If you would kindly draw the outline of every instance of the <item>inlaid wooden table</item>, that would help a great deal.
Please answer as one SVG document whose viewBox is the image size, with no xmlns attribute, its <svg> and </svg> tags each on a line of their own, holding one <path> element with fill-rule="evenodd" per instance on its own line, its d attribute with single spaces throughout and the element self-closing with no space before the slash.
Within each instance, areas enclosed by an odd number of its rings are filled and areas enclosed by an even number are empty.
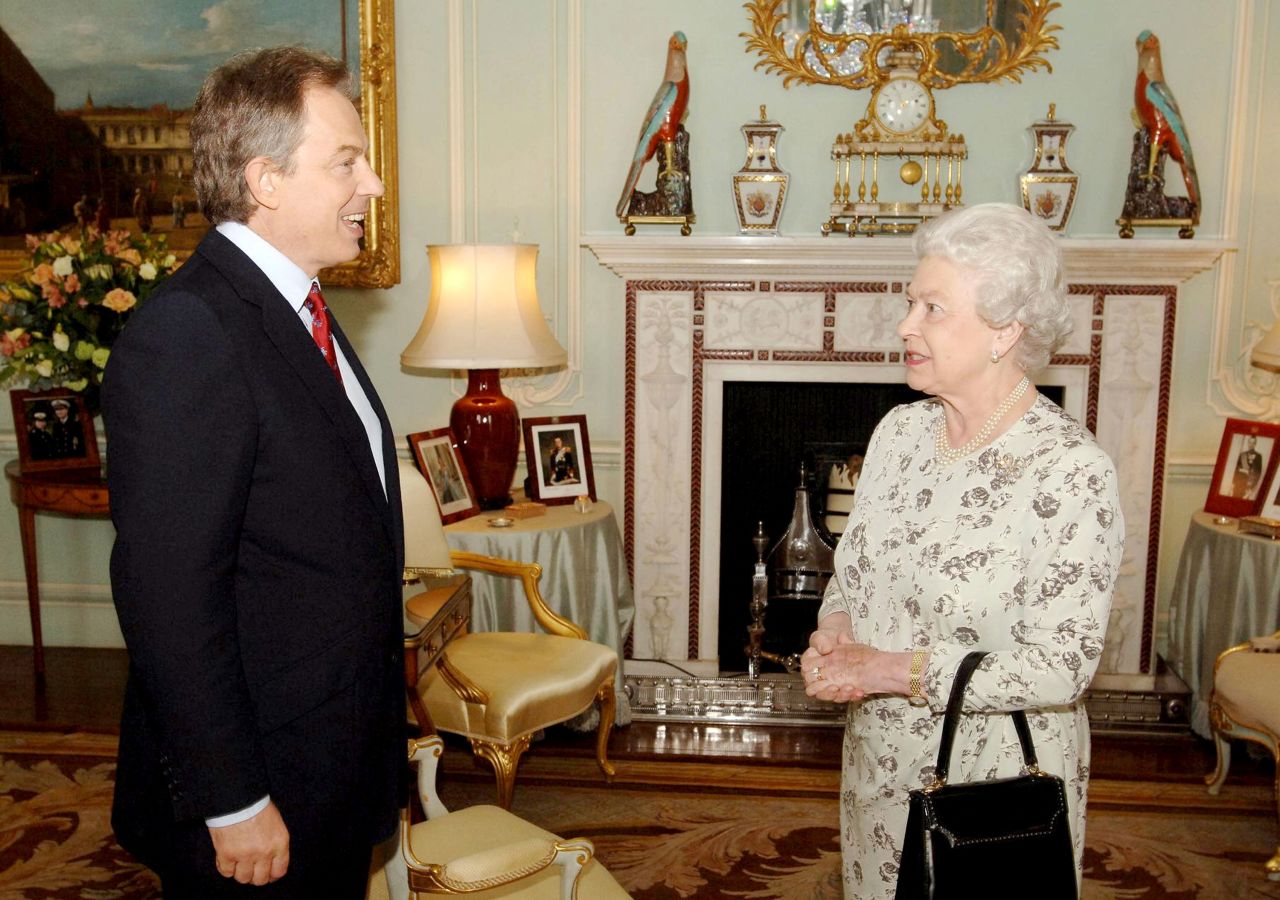
<svg viewBox="0 0 1280 900">
<path fill-rule="evenodd" d="M 466 632 L 471 615 L 471 577 L 465 573 L 442 577 L 423 577 L 412 585 L 406 584 L 408 597 L 404 607 L 404 654 L 405 684 L 408 701 L 424 737 L 436 733 L 428 712 L 417 691 L 419 680 L 429 667 L 439 659 L 450 641 Z"/>
<path fill-rule="evenodd" d="M 43 689 L 45 675 L 39 603 L 39 582 L 35 522 L 36 512 L 42 512 L 76 518 L 105 518 L 109 516 L 109 496 L 105 477 L 100 469 L 62 469 L 22 473 L 17 460 L 5 464 L 5 474 L 9 483 L 11 499 L 18 511 L 32 635 L 33 655 L 37 689 Z"/>
</svg>

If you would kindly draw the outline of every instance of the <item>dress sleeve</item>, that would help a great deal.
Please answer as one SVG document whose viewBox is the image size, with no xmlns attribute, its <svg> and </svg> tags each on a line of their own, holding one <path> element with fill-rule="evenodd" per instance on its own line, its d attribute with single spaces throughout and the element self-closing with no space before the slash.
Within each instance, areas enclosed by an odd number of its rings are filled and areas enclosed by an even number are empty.
<svg viewBox="0 0 1280 900">
<path fill-rule="evenodd" d="M 1123 548 L 1124 528 L 1115 469 L 1107 455 L 1093 444 L 1084 444 L 1067 451 L 1033 482 L 1028 506 L 1009 537 L 1022 540 L 1016 562 L 1022 569 L 1011 590 L 992 597 L 990 602 L 1002 606 L 1014 648 L 994 650 L 982 663 L 972 680 L 965 708 L 980 711 L 1004 711 L 1068 706 L 1080 699 L 1092 679 L 1100 659 Z M 957 667 L 967 651 L 987 648 L 947 642 L 933 646 L 924 681 L 931 707 L 944 711 Z"/>
</svg>

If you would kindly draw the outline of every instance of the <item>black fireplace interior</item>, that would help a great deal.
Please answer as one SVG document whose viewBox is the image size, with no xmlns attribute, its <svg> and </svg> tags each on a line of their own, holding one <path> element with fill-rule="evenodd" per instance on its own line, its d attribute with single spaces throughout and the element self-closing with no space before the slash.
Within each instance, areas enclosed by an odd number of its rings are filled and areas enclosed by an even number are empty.
<svg viewBox="0 0 1280 900">
<path fill-rule="evenodd" d="M 890 408 L 925 396 L 899 383 L 810 383 L 746 381 L 724 383 L 722 436 L 718 652 L 723 673 L 745 672 L 752 576 L 756 555 L 751 541 L 758 522 L 763 522 L 770 550 L 784 533 L 791 518 L 801 463 L 806 465 L 812 518 L 821 530 L 830 461 L 863 452 L 876 424 Z M 771 604 L 766 615 L 765 649 L 784 655 L 803 651 L 815 621 L 818 601 L 792 600 Z M 1039 389 L 1060 405 L 1063 388 L 1051 385 Z"/>
</svg>

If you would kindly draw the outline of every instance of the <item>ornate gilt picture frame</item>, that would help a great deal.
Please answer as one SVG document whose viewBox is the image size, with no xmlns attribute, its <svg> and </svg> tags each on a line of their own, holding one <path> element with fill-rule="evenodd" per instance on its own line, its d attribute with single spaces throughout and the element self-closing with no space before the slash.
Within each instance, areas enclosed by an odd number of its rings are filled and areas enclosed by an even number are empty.
<svg viewBox="0 0 1280 900">
<path fill-rule="evenodd" d="M 179 260 L 187 257 L 209 225 L 199 214 L 190 182 L 189 106 L 205 73 L 240 50 L 289 41 L 265 39 L 266 34 L 295 34 L 296 42 L 346 59 L 359 81 L 361 115 L 367 135 L 369 163 L 385 184 L 385 195 L 371 207 L 360 257 L 320 275 L 325 284 L 358 287 L 390 287 L 400 280 L 394 20 L 394 0 L 266 0 L 248 7 L 258 27 L 219 21 L 221 32 L 242 44 L 214 54 L 195 52 L 203 31 L 213 30 L 215 21 L 198 16 L 198 7 L 159 0 L 145 8 L 148 21 L 133 23 L 121 11 L 70 0 L 50 0 L 29 17 L 24 14 L 6 22 L 7 47 L 0 85 L 12 102 L 0 103 L 0 134 L 5 142 L 6 178 L 0 180 L 0 281 L 8 279 L 30 263 L 24 234 L 71 230 L 96 220 L 101 227 L 139 229 L 145 220 L 153 234 L 166 234 Z M 67 73 L 65 47 L 55 43 L 61 33 L 45 27 L 63 5 L 107 48 L 106 58 Z M 135 34 L 156 34 L 162 19 L 168 38 L 155 44 L 121 42 Z M 131 91 L 123 101 L 111 90 L 116 80 Z M 97 85 L 82 97 L 80 84 Z"/>
</svg>

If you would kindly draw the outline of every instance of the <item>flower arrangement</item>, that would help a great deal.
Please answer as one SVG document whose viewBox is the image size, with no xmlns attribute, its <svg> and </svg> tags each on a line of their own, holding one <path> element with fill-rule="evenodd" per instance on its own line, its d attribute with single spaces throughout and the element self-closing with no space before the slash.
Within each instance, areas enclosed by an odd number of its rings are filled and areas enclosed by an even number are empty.
<svg viewBox="0 0 1280 900">
<path fill-rule="evenodd" d="M 111 347 L 131 315 L 176 267 L 176 257 L 167 250 L 164 238 L 118 230 L 101 232 L 91 227 L 77 235 L 70 232 L 26 236 L 31 262 L 13 281 L 0 283 L 0 388 L 25 384 L 35 391 L 60 386 L 79 391 L 100 385 Z"/>
</svg>

